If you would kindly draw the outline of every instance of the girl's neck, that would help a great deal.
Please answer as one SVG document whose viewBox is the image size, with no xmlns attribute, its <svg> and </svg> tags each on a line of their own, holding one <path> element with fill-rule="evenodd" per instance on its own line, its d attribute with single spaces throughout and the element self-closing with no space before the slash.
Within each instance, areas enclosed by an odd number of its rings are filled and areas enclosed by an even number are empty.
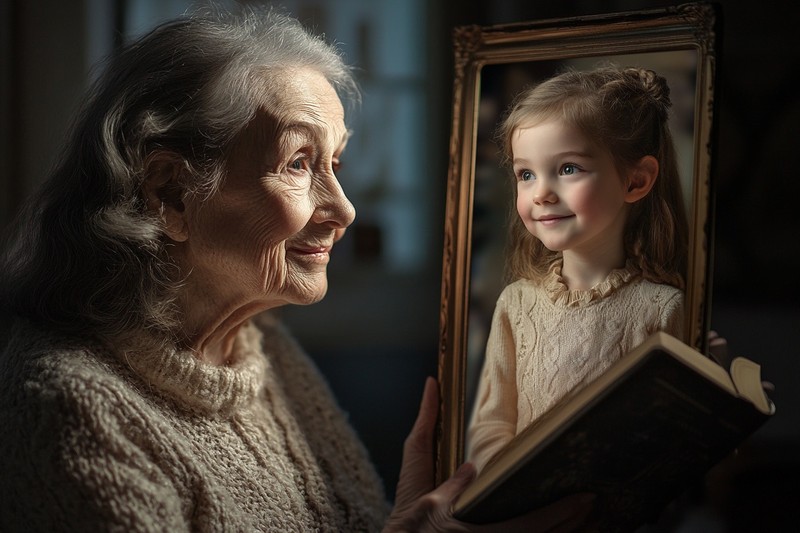
<svg viewBox="0 0 800 533">
<path fill-rule="evenodd" d="M 570 290 L 588 290 L 605 281 L 613 270 L 624 267 L 626 260 L 623 246 L 600 250 L 595 253 L 587 254 L 569 250 L 563 251 L 563 262 L 561 274 L 563 281 Z"/>
</svg>

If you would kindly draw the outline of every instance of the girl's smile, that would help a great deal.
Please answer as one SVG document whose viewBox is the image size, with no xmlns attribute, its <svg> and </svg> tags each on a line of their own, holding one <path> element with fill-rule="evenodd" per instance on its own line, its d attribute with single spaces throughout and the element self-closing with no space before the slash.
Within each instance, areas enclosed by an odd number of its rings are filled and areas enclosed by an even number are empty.
<svg viewBox="0 0 800 533">
<path fill-rule="evenodd" d="M 574 215 L 543 215 L 536 219 L 536 221 L 546 226 L 553 225 L 557 224 L 557 223 L 574 217 Z"/>
<path fill-rule="evenodd" d="M 593 143 L 577 128 L 558 120 L 547 120 L 530 126 L 519 128 L 512 138 L 513 165 L 517 181 L 517 210 L 528 231 L 540 240 L 550 250 L 579 254 L 587 260 L 600 251 L 604 256 L 610 252 L 622 254 L 624 224 L 627 211 L 625 181 L 618 172 L 611 154 Z"/>
</svg>

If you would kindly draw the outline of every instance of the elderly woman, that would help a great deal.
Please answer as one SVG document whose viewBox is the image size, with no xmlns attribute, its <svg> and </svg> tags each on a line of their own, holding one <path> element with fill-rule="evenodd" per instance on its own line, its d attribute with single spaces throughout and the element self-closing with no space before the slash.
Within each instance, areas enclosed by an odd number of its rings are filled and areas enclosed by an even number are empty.
<svg viewBox="0 0 800 533">
<path fill-rule="evenodd" d="M 324 297 L 330 250 L 356 215 L 334 174 L 348 138 L 342 101 L 351 102 L 359 96 L 353 78 L 335 49 L 308 33 L 293 19 L 272 13 L 250 13 L 243 16 L 195 15 L 163 25 L 117 54 L 99 80 L 69 140 L 63 159 L 22 217 L 7 244 L 2 263 L 2 335 L 0 359 L 0 530 L 72 530 L 345 531 L 465 529 L 450 516 L 449 503 L 469 483 L 474 471 L 469 465 L 434 491 L 432 480 L 432 438 L 437 409 L 435 384 L 429 379 L 418 420 L 406 444 L 396 505 L 391 515 L 374 468 L 313 365 L 284 329 L 264 311 L 286 304 L 310 304 Z M 544 529 L 571 517 L 584 506 L 568 500 L 527 517 Z"/>
</svg>

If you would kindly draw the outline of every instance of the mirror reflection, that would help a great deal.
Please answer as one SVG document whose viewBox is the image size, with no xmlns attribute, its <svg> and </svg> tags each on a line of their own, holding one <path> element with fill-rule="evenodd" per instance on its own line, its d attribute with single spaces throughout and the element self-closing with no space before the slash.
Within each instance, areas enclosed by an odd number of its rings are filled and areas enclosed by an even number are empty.
<svg viewBox="0 0 800 533">
<path fill-rule="evenodd" d="M 519 305 L 531 305 L 531 286 L 521 291 L 510 288 L 502 301 L 504 306 L 495 320 L 495 333 L 489 340 L 495 306 L 504 288 L 521 274 L 508 271 L 508 261 L 520 244 L 509 242 L 509 227 L 521 222 L 519 209 L 528 209 L 527 204 L 535 203 L 533 186 L 516 183 L 525 179 L 544 180 L 529 168 L 531 152 L 506 154 L 520 161 L 511 168 L 503 160 L 503 142 L 498 136 L 498 128 L 515 95 L 564 71 L 587 71 L 605 67 L 634 67 L 655 72 L 666 81 L 670 106 L 667 124 L 677 157 L 677 167 L 674 172 L 680 185 L 683 204 L 677 211 L 685 222 L 685 213 L 691 213 L 694 199 L 694 135 L 696 91 L 697 52 L 693 50 L 671 51 L 564 60 L 485 65 L 481 71 L 475 152 L 474 188 L 465 383 L 466 417 L 473 416 L 472 436 L 467 435 L 467 457 L 481 465 L 509 439 L 565 393 L 603 370 L 610 360 L 592 358 L 593 364 L 574 364 L 568 369 L 555 367 L 556 359 L 575 356 L 577 352 L 568 354 L 569 339 L 560 339 L 548 349 L 535 331 L 518 332 L 515 328 L 551 329 L 556 327 L 552 317 L 531 319 L 530 312 L 520 314 Z M 656 314 L 673 316 L 654 316 L 635 327 L 633 317 L 627 318 L 628 328 L 610 328 L 600 320 L 590 319 L 592 331 L 586 330 L 585 316 L 569 327 L 577 347 L 594 345 L 580 338 L 602 339 L 605 333 L 615 329 L 632 333 L 626 340 L 607 338 L 614 345 L 637 344 L 655 328 L 666 330 L 681 338 L 686 318 L 680 313 L 663 310 L 673 304 L 664 303 Z M 484 364 L 488 341 L 490 353 L 517 352 L 517 378 L 521 390 L 536 390 L 536 396 L 519 396 L 510 383 L 503 383 L 503 361 L 497 360 Z M 585 174 L 595 170 L 596 159 L 558 159 L 569 173 Z M 538 148 L 558 130 L 538 131 L 534 128 L 524 132 Z M 675 291 L 651 284 L 649 298 L 669 300 Z M 620 294 L 628 290 L 617 286 L 621 270 L 599 284 Z M 548 206 L 546 200 L 540 208 L 532 207 L 533 212 L 560 212 L 561 207 Z M 547 244 L 548 235 L 536 234 L 537 222 L 529 221 L 531 231 Z M 544 353 L 559 353 L 550 364 L 540 359 Z M 482 394 L 476 407 L 481 369 L 484 369 Z M 561 288 L 573 289 L 581 283 L 569 283 L 562 278 Z M 689 238 L 685 224 L 680 231 L 684 247 Z M 560 181 L 585 179 L 561 175 Z M 680 276 L 686 280 L 686 264 L 680 268 Z M 553 148 L 574 152 L 572 145 Z M 635 311 L 627 309 L 639 317 L 649 309 Z M 534 362 L 525 359 L 534 355 L 540 360 Z M 517 195 L 525 206 L 515 205 Z M 683 290 L 685 284 L 674 282 L 675 286 Z M 575 309 L 586 316 L 588 309 Z M 556 297 L 542 292 L 539 297 Z M 558 249 L 558 241 L 550 244 Z"/>
<path fill-rule="evenodd" d="M 445 219 L 440 334 L 441 425 L 438 439 L 437 480 L 444 481 L 466 457 L 467 425 L 477 403 L 502 413 L 497 393 L 476 401 L 481 373 L 492 330 L 495 309 L 511 309 L 510 304 L 496 305 L 504 288 L 523 278 L 548 278 L 543 285 L 585 290 L 594 286 L 639 286 L 632 279 L 665 286 L 674 298 L 659 301 L 682 299 L 682 310 L 654 314 L 669 317 L 670 325 L 661 325 L 644 310 L 631 319 L 604 314 L 587 328 L 568 324 L 561 332 L 514 337 L 508 312 L 505 334 L 515 346 L 507 364 L 492 367 L 512 375 L 510 367 L 533 351 L 555 357 L 566 343 L 586 344 L 597 354 L 594 342 L 636 323 L 672 332 L 687 344 L 705 352 L 709 310 L 710 190 L 716 21 L 713 5 L 686 4 L 667 9 L 538 21 L 489 27 L 463 26 L 454 31 L 454 76 L 453 115 Z M 625 150 L 625 127 L 596 126 L 589 115 L 565 124 L 553 124 L 556 114 L 539 112 L 533 121 L 515 123 L 518 139 L 527 138 L 527 151 L 517 158 L 513 134 L 497 145 L 495 134 L 515 96 L 529 87 L 545 84 L 564 71 L 583 73 L 611 65 L 656 71 L 669 93 L 672 106 L 659 127 L 671 133 L 675 161 L 656 153 Z M 576 179 L 598 166 L 576 158 L 543 165 L 540 159 L 546 147 L 557 154 L 564 150 L 606 162 L 602 175 L 617 175 L 610 197 L 631 224 L 615 222 L 616 245 L 595 247 L 612 250 L 607 262 L 600 255 L 589 261 L 572 261 L 581 255 L 549 257 L 534 275 L 513 267 L 546 250 L 577 252 L 577 244 L 551 241 L 538 249 L 532 246 L 516 260 L 509 250 L 522 249 L 509 235 L 537 240 L 539 230 L 574 227 L 557 221 L 578 212 L 557 210 L 552 199 L 561 197 L 553 188 L 544 196 L 552 209 L 541 214 L 532 207 L 542 193 L 535 185 L 542 176 L 554 176 L 551 186 Z M 545 404 L 588 380 L 605 365 L 580 366 L 591 354 L 577 349 L 563 355 L 568 365 L 557 373 L 567 376 L 555 395 L 542 394 Z M 637 205 L 660 197 L 670 210 L 649 219 L 636 218 Z M 533 304 L 513 295 L 515 327 L 531 319 Z M 638 108 L 619 111 L 620 118 L 634 118 L 627 129 L 635 130 L 644 122 Z M 504 424 L 524 426 L 514 395 L 513 409 Z M 647 238 L 629 239 L 633 228 L 656 228 Z M 663 252 L 657 259 L 640 260 L 649 247 Z M 651 194 L 659 185 L 671 182 L 675 192 Z M 609 225 L 596 221 L 586 227 L 605 232 Z M 531 373 L 546 379 L 547 371 L 528 368 Z M 552 148 L 556 140 L 579 145 Z M 534 297 L 553 303 L 547 291 Z M 625 338 L 621 351 L 638 341 Z M 681 216 L 685 211 L 686 225 L 674 224 Z M 686 244 L 670 250 L 664 242 Z M 558 337 L 547 349 L 540 342 Z M 671 180 L 658 179 L 659 167 Z M 605 194 L 587 194 L 587 198 L 608 198 Z M 641 275 L 628 272 L 630 261 Z M 602 98 L 596 106 L 602 109 L 609 101 Z M 511 166 L 504 166 L 503 156 L 510 158 Z M 604 268 L 574 268 L 597 264 Z M 653 205 L 642 210 L 652 215 Z"/>
</svg>

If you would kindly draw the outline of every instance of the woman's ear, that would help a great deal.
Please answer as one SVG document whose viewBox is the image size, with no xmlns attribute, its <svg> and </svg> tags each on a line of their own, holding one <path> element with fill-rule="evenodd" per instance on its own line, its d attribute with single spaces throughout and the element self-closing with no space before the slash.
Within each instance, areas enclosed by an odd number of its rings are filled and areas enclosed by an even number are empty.
<svg viewBox="0 0 800 533">
<path fill-rule="evenodd" d="M 185 206 L 183 200 L 185 190 L 181 180 L 185 167 L 181 158 L 170 152 L 156 152 L 149 157 L 145 166 L 145 176 L 142 185 L 142 192 L 148 211 L 157 214 L 162 221 L 165 234 L 172 240 L 178 242 L 185 242 L 188 238 L 188 227 L 185 216 Z"/>
<path fill-rule="evenodd" d="M 628 181 L 628 187 L 625 196 L 625 201 L 629 203 L 633 203 L 641 199 L 647 195 L 655 184 L 659 171 L 659 164 L 657 159 L 652 156 L 648 155 L 643 157 L 629 170 Z"/>
</svg>

